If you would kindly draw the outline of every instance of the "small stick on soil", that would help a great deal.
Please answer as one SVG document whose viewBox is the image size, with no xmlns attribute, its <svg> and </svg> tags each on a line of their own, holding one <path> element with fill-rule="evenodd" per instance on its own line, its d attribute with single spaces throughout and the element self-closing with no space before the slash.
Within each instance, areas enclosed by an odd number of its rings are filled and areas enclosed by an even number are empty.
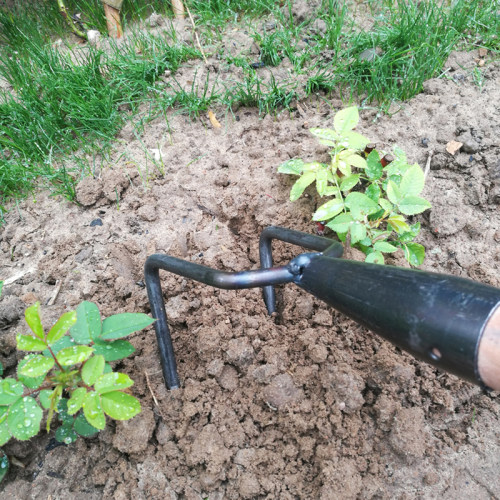
<svg viewBox="0 0 500 500">
<path fill-rule="evenodd" d="M 152 389 L 147 371 L 144 371 L 145 376 L 146 380 L 147 386 L 151 394 L 154 401 L 155 405 L 158 409 L 158 411 L 161 417 L 165 422 L 166 420 L 166 419 L 162 412 L 155 394 Z"/>
<path fill-rule="evenodd" d="M 62 284 L 63 283 L 59 280 L 57 280 L 56 283 L 56 288 L 52 296 L 48 301 L 46 305 L 48 305 L 50 306 L 54 304 L 60 291 Z"/>
<path fill-rule="evenodd" d="M 424 173 L 424 180 L 427 179 L 428 174 L 430 170 L 431 160 L 433 155 L 433 151 L 431 150 L 429 153 Z"/>
<path fill-rule="evenodd" d="M 198 34 L 196 30 L 195 24 L 189 8 L 187 4 L 185 5 L 186 9 L 192 25 L 195 36 L 197 43 L 202 55 L 205 64 L 208 65 L 208 61 L 207 60 L 204 52 L 199 39 Z"/>
</svg>

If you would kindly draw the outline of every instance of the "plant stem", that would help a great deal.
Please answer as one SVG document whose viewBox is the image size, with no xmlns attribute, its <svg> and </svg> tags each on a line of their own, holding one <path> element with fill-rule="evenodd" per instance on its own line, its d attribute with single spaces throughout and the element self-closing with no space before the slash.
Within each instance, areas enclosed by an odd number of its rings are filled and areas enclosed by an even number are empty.
<svg viewBox="0 0 500 500">
<path fill-rule="evenodd" d="M 67 9 L 64 3 L 64 0 L 57 0 L 57 2 L 61 15 L 66 19 L 67 23 L 72 31 L 78 36 L 86 40 L 87 38 L 86 33 L 78 28 L 75 23 L 74 23 L 72 18 L 68 13 Z"/>
<path fill-rule="evenodd" d="M 61 366 L 56 357 L 50 346 L 47 346 L 48 349 L 50 353 L 54 359 L 55 362 L 59 369 L 63 372 L 65 372 L 64 368 Z"/>
</svg>

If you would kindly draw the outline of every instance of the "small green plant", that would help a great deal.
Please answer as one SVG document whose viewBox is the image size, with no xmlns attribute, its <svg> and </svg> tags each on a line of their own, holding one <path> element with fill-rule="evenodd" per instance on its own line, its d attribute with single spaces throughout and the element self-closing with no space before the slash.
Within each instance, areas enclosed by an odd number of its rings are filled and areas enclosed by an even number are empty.
<svg viewBox="0 0 500 500">
<path fill-rule="evenodd" d="M 67 444 L 74 442 L 78 436 L 91 436 L 106 427 L 106 415 L 116 420 L 129 420 L 141 411 L 140 403 L 135 397 L 123 391 L 134 384 L 127 374 L 114 372 L 109 363 L 126 357 L 135 351 L 133 346 L 122 338 L 150 325 L 154 320 L 145 314 L 127 313 L 117 314 L 102 320 L 97 306 L 91 302 L 82 302 L 76 310 L 64 313 L 48 332 L 44 331 L 39 314 L 39 302 L 25 310 L 25 318 L 34 335 L 17 334 L 17 349 L 28 353 L 18 364 L 16 377 L 0 378 L 0 447 L 13 437 L 19 440 L 27 440 L 39 433 L 44 408 L 48 412 L 46 427 L 47 433 L 56 414 L 61 424 L 55 432 L 56 439 Z"/>
<path fill-rule="evenodd" d="M 420 223 L 409 224 L 405 217 L 419 214 L 432 206 L 427 200 L 418 196 L 424 188 L 424 173 L 418 164 L 409 165 L 403 152 L 395 147 L 393 159 L 371 147 L 369 139 L 353 131 L 359 120 L 358 109 L 354 106 L 340 111 L 334 116 L 334 130 L 315 128 L 309 130 L 321 143 L 330 147 L 331 163 L 311 162 L 307 163 L 300 159 L 292 159 L 282 164 L 277 170 L 281 173 L 300 176 L 291 189 L 290 197 L 291 201 L 297 200 L 308 186 L 315 182 L 319 197 L 333 197 L 317 209 L 312 220 L 324 223 L 337 234 L 340 240 L 365 253 L 367 262 L 384 264 L 383 253 L 392 253 L 402 249 L 408 262 L 414 266 L 422 265 L 426 251 L 422 245 L 413 242 L 420 229 Z"/>
</svg>

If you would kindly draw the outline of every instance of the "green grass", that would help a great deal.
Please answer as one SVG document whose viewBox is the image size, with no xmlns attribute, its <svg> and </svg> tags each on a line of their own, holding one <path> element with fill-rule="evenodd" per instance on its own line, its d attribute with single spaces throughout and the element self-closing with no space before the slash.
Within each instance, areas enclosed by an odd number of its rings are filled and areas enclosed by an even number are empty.
<svg viewBox="0 0 500 500">
<path fill-rule="evenodd" d="M 12 85 L 15 92 L 0 94 L 0 220 L 5 200 L 23 195 L 42 182 L 72 200 L 76 182 L 85 174 L 96 170 L 86 159 L 102 156 L 125 121 L 133 116 L 138 129 L 157 114 L 174 109 L 194 119 L 211 108 L 223 106 L 232 111 L 241 106 L 256 107 L 263 114 L 290 108 L 293 101 L 316 93 L 326 98 L 332 93 L 385 108 L 393 102 L 408 99 L 420 92 L 424 81 L 440 75 L 450 51 L 457 48 L 487 48 L 498 57 L 500 24 L 497 2 L 482 0 L 456 0 L 450 5 L 433 0 L 396 2 L 391 0 L 371 0 L 368 4 L 373 16 L 373 29 L 365 32 L 355 25 L 353 9 L 356 4 L 339 0 L 323 0 L 317 12 L 298 25 L 290 15 L 291 0 L 280 9 L 274 0 L 187 0 L 202 41 L 212 43 L 205 50 L 209 56 L 216 54 L 227 67 L 238 67 L 244 78 L 220 83 L 213 76 L 202 80 L 194 78 L 190 88 L 183 88 L 173 77 L 166 86 L 160 79 L 167 69 L 172 76 L 186 60 L 202 58 L 197 46 L 179 43 L 173 30 L 156 36 L 135 30 L 134 23 L 154 11 L 171 16 L 170 3 L 162 0 L 125 0 L 122 16 L 128 34 L 126 42 L 104 51 L 79 46 L 54 48 L 53 41 L 59 37 L 67 39 L 68 27 L 61 17 L 53 0 L 28 5 L 28 11 L 22 2 L 12 11 L 0 10 L 0 76 Z M 236 23 L 245 27 L 260 48 L 260 55 L 230 54 L 221 42 L 225 27 L 233 28 Z M 65 0 L 70 13 L 80 13 L 86 28 L 106 30 L 101 0 Z M 273 75 L 284 63 L 288 63 L 288 80 Z M 319 33 L 313 29 L 317 19 L 323 21 L 327 31 Z M 252 69 L 251 64 L 264 62 L 267 70 Z M 478 85 L 482 82 L 480 70 L 471 76 Z M 269 29 L 261 29 L 265 21 L 275 25 Z M 297 84 L 298 75 L 304 75 L 305 84 Z M 139 113 L 141 103 L 148 103 L 147 110 Z M 271 70 L 271 77 L 263 78 Z"/>
</svg>

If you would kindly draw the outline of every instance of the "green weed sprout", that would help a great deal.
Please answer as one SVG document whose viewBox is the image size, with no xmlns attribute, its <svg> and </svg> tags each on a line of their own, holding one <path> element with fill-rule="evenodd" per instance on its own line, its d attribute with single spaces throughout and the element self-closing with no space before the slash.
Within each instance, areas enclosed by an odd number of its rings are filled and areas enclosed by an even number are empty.
<svg viewBox="0 0 500 500">
<path fill-rule="evenodd" d="M 413 267 L 421 265 L 425 256 L 425 250 L 423 246 L 413 241 L 420 231 L 420 223 L 409 224 L 405 217 L 419 214 L 431 207 L 430 203 L 419 195 L 424 188 L 425 176 L 418 164 L 409 165 L 404 152 L 395 147 L 394 158 L 389 164 L 383 153 L 369 147 L 370 140 L 353 130 L 359 121 L 358 108 L 353 106 L 337 112 L 334 118 L 334 129 L 311 128 L 311 132 L 321 143 L 330 147 L 331 163 L 311 162 L 307 163 L 297 158 L 286 161 L 278 167 L 278 172 L 300 176 L 291 189 L 290 200 L 295 202 L 314 181 L 319 197 L 333 197 L 320 206 L 313 215 L 313 220 L 324 223 L 335 232 L 341 241 L 362 251 L 366 256 L 365 262 L 384 264 L 384 253 L 392 253 L 402 249 L 407 260 Z"/>
<path fill-rule="evenodd" d="M 44 409 L 48 411 L 46 429 L 48 433 L 55 413 L 61 423 L 55 434 L 56 439 L 67 444 L 74 442 L 78 436 L 91 436 L 106 427 L 106 415 L 116 420 L 129 420 L 141 411 L 139 400 L 123 391 L 133 385 L 131 378 L 123 373 L 114 372 L 109 363 L 126 357 L 134 352 L 134 347 L 123 338 L 152 324 L 154 320 L 143 313 L 124 313 L 111 316 L 102 321 L 98 308 L 94 303 L 84 301 L 75 310 L 64 313 L 49 331 L 45 332 L 39 316 L 39 302 L 25 310 L 25 318 L 34 335 L 17 334 L 17 349 L 28 353 L 18 364 L 16 377 L 0 378 L 0 447 L 13 437 L 19 440 L 27 440 L 39 433 Z"/>
</svg>

